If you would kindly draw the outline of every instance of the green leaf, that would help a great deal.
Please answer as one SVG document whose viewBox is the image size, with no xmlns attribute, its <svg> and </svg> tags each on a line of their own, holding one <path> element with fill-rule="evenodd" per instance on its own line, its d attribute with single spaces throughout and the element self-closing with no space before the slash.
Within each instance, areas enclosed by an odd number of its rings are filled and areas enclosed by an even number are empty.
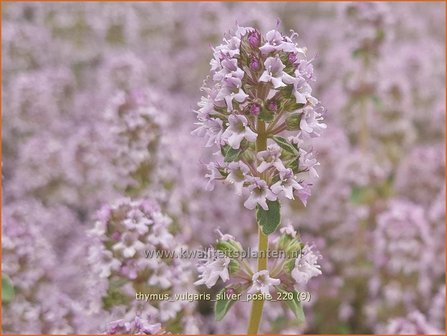
<svg viewBox="0 0 447 336">
<path fill-rule="evenodd" d="M 288 161 L 286 167 L 287 167 L 291 168 L 294 174 L 300 173 L 299 172 L 299 160 L 300 159 L 296 158 L 294 160 Z"/>
<path fill-rule="evenodd" d="M 272 136 L 273 140 L 283 149 L 288 152 L 295 155 L 298 155 L 298 153 L 297 149 L 284 138 L 279 136 Z"/>
<path fill-rule="evenodd" d="M 366 187 L 358 186 L 353 186 L 351 192 L 351 194 L 350 201 L 355 204 L 367 204 L 371 202 L 375 197 L 376 192 L 373 187 L 365 186 Z"/>
<path fill-rule="evenodd" d="M 267 200 L 268 210 L 264 210 L 263 208 L 258 205 L 257 206 L 256 216 L 258 225 L 261 227 L 264 234 L 268 235 L 274 232 L 280 223 L 280 205 L 279 201 L 271 201 Z"/>
<path fill-rule="evenodd" d="M 353 59 L 354 58 L 358 58 L 365 54 L 364 50 L 360 48 L 357 49 L 352 52 Z"/>
<path fill-rule="evenodd" d="M 226 295 L 226 292 L 229 287 L 225 287 L 217 294 L 216 299 L 214 313 L 216 322 L 217 321 L 219 321 L 223 319 L 226 314 L 232 306 L 237 300 L 233 300 L 232 301 L 231 296 Z"/>
<path fill-rule="evenodd" d="M 286 119 L 286 124 L 287 128 L 286 129 L 290 131 L 296 131 L 300 130 L 300 124 L 302 117 L 303 114 L 301 113 L 291 113 Z"/>
<path fill-rule="evenodd" d="M 381 108 L 383 108 L 383 104 L 384 105 L 381 99 L 378 95 L 373 95 L 371 98 L 376 107 L 380 109 Z"/>
<path fill-rule="evenodd" d="M 293 299 L 289 300 L 284 300 L 289 308 L 291 309 L 295 316 L 299 324 L 304 324 L 305 322 L 305 317 L 302 305 L 300 300 L 299 299 L 299 293 L 295 290 L 290 292 L 282 289 L 278 287 L 276 287 L 281 294 L 285 294 L 284 297 L 288 298 L 289 293 L 293 293 Z"/>
<path fill-rule="evenodd" d="M 7 275 L 3 274 L 2 275 L 2 302 L 7 303 L 9 303 L 13 298 L 15 294 L 14 288 L 11 281 Z"/>
<path fill-rule="evenodd" d="M 265 108 L 264 107 L 259 115 L 259 117 L 260 119 L 266 122 L 270 122 L 273 121 L 274 117 L 274 113 L 270 111 Z"/>
<path fill-rule="evenodd" d="M 239 272 L 240 267 L 239 263 L 233 259 L 232 258 L 228 266 L 228 267 L 230 274 L 233 274 L 237 272 L 238 270 Z"/>
<path fill-rule="evenodd" d="M 109 309 L 115 306 L 129 304 L 130 300 L 129 296 L 124 293 L 123 292 L 120 288 L 121 287 L 109 287 L 107 291 L 107 295 L 102 298 L 102 302 L 105 308 Z"/>
<path fill-rule="evenodd" d="M 287 272 L 291 273 L 292 271 L 295 267 L 295 259 L 291 259 L 286 262 L 285 261 L 284 268 L 284 270 L 285 268 Z"/>
<path fill-rule="evenodd" d="M 224 159 L 225 162 L 230 162 L 238 160 L 239 157 L 243 151 L 241 148 L 237 149 L 233 149 L 232 147 L 229 147 L 225 154 Z"/>
</svg>

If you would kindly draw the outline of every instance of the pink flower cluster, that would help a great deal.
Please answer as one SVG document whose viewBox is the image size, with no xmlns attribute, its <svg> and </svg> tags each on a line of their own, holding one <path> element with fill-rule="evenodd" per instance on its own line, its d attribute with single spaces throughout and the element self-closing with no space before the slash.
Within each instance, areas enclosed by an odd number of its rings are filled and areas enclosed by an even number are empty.
<svg viewBox="0 0 447 336">
<path fill-rule="evenodd" d="M 292 226 L 288 225 L 280 229 L 281 236 L 276 237 L 269 250 L 270 255 L 277 254 L 276 258 L 271 258 L 268 269 L 255 272 L 248 261 L 254 256 L 245 256 L 241 243 L 229 234 L 220 234 L 220 238 L 216 240 L 214 247 L 198 267 L 199 278 L 194 285 L 205 285 L 209 288 L 215 287 L 219 280 L 228 285 L 227 290 L 233 290 L 239 294 L 244 293 L 252 294 L 260 292 L 265 295 L 276 295 L 282 290 L 290 292 L 294 290 L 303 290 L 311 278 L 322 275 L 321 267 L 318 262 L 321 257 L 318 252 L 313 251 L 313 246 L 303 244 L 299 236 Z"/>
<path fill-rule="evenodd" d="M 104 309 L 116 309 L 123 305 L 130 308 L 130 317 L 136 319 L 132 322 L 115 322 L 108 326 L 117 333 L 121 333 L 125 331 L 144 331 L 146 327 L 143 320 L 136 315 L 140 314 L 157 316 L 157 321 L 169 326 L 173 323 L 188 323 L 192 329 L 196 322 L 188 318 L 184 313 L 191 309 L 194 303 L 179 301 L 169 305 L 167 300 L 155 300 L 135 301 L 135 292 L 148 293 L 177 293 L 190 284 L 191 278 L 190 262 L 184 260 L 168 257 L 156 252 L 167 251 L 177 252 L 182 247 L 170 231 L 172 222 L 170 218 L 162 214 L 157 203 L 149 199 L 133 200 L 125 198 L 117 201 L 110 206 L 106 205 L 98 211 L 98 218 L 94 228 L 90 231 L 91 239 L 91 246 L 89 250 L 89 260 L 95 277 L 101 279 L 104 288 L 103 295 Z"/>
<path fill-rule="evenodd" d="M 311 138 L 318 137 L 326 127 L 323 121 L 323 108 L 317 99 L 312 96 L 311 80 L 314 80 L 312 63 L 306 57 L 306 49 L 299 47 L 295 41 L 297 34 L 293 32 L 289 38 L 276 30 L 271 30 L 264 36 L 256 29 L 249 27 L 237 27 L 236 31 L 224 39 L 222 44 L 213 49 L 214 56 L 211 62 L 211 72 L 210 87 L 203 88 L 207 95 L 201 98 L 197 112 L 198 127 L 193 133 L 206 138 L 208 146 L 218 147 L 217 160 L 208 164 L 209 189 L 213 189 L 215 180 L 221 180 L 235 185 L 236 193 L 248 195 L 244 204 L 246 208 L 253 209 L 258 205 L 267 210 L 267 200 L 273 201 L 279 198 L 294 199 L 295 195 L 305 204 L 310 193 L 310 188 L 318 175 L 315 168 L 318 164 L 311 149 Z M 258 137 L 268 138 L 268 148 L 255 150 Z"/>
</svg>

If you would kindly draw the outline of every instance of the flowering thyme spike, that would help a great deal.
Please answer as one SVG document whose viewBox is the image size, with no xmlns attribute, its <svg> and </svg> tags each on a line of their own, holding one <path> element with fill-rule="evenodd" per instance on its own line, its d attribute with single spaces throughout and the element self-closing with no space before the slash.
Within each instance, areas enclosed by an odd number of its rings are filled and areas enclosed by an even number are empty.
<svg viewBox="0 0 447 336">
<path fill-rule="evenodd" d="M 268 270 L 268 235 L 275 231 L 280 222 L 280 200 L 299 198 L 305 206 L 314 180 L 319 177 L 314 167 L 319 165 L 312 152 L 311 139 L 319 136 L 326 126 L 323 122 L 324 108 L 312 94 L 310 82 L 314 79 L 311 61 L 306 59 L 306 49 L 298 46 L 295 41 L 297 34 L 292 31 L 290 36 L 285 36 L 277 30 L 271 30 L 264 36 L 255 28 L 238 26 L 232 34 L 224 38 L 222 44 L 213 48 L 214 56 L 210 63 L 211 75 L 202 88 L 206 94 L 197 105 L 197 127 L 193 134 L 205 137 L 207 141 L 206 146 L 218 148 L 215 161 L 208 164 L 208 189 L 212 190 L 216 180 L 234 184 L 237 194 L 245 198 L 244 206 L 249 210 L 257 209 L 256 215 L 259 226 L 258 269 L 255 273 L 247 263 L 231 256 L 221 243 L 221 251 L 227 254 L 219 260 L 213 257 L 200 266 L 200 279 L 195 283 L 213 287 L 220 278 L 225 282 L 232 278 L 244 279 L 238 290 L 267 295 L 278 286 L 305 285 L 309 279 L 322 273 L 316 257 L 308 247 L 300 255 L 275 266 L 272 272 Z M 262 313 L 263 300 L 254 301 L 250 319 L 248 333 L 257 333 Z M 287 253 L 301 251 L 301 244 L 297 238 L 291 236 L 285 244 Z M 216 317 L 222 318 L 221 313 L 216 305 Z M 288 279 L 285 285 L 276 275 Z"/>
<path fill-rule="evenodd" d="M 191 303 L 185 302 L 180 302 L 176 305 L 166 305 L 166 300 L 154 299 L 138 299 L 138 295 L 142 295 L 153 290 L 159 293 L 176 293 L 189 284 L 190 278 L 188 268 L 189 264 L 177 258 L 170 257 L 170 252 L 179 253 L 183 247 L 176 238 L 169 230 L 172 220 L 161 212 L 158 203 L 150 199 L 136 199 L 122 198 L 110 205 L 105 205 L 98 211 L 97 218 L 94 228 L 90 230 L 91 244 L 88 255 L 88 260 L 95 275 L 96 282 L 105 290 L 102 296 L 104 309 L 112 309 L 116 306 L 127 305 L 129 311 L 133 311 L 131 321 L 123 320 L 110 321 L 107 326 L 107 333 L 112 334 L 136 334 L 161 333 L 160 322 L 168 331 L 173 327 L 172 322 L 173 317 L 184 326 L 193 322 L 186 320 L 186 312 L 190 309 Z M 116 287 L 117 281 L 123 285 Z M 163 256 L 162 251 L 168 252 Z"/>
<path fill-rule="evenodd" d="M 208 174 L 211 183 L 218 179 L 236 185 L 237 194 L 243 194 L 247 199 L 245 206 L 251 210 L 257 203 L 267 210 L 266 200 L 274 201 L 280 198 L 294 199 L 295 194 L 304 203 L 310 192 L 310 187 L 317 176 L 314 167 L 318 165 L 312 152 L 311 139 L 320 135 L 327 126 L 322 122 L 324 109 L 316 98 L 312 96 L 312 89 L 309 83 L 313 80 L 312 67 L 305 55 L 305 48 L 298 47 L 291 37 L 285 36 L 275 30 L 269 31 L 264 38 L 257 29 L 249 27 L 238 27 L 232 36 L 224 39 L 224 43 L 214 48 L 214 57 L 211 61 L 211 80 L 205 83 L 203 90 L 207 95 L 202 97 L 197 112 L 198 128 L 192 133 L 207 138 L 207 146 L 213 146 L 219 149 L 216 162 L 210 166 L 212 173 Z M 259 136 L 267 138 L 267 149 L 257 152 L 256 141 Z M 261 135 L 260 122 L 265 128 Z"/>
</svg>

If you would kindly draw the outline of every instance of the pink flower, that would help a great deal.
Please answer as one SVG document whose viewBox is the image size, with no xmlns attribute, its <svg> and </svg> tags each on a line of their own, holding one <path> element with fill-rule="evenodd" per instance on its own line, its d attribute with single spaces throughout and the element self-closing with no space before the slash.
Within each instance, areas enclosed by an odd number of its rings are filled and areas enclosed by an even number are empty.
<svg viewBox="0 0 447 336">
<path fill-rule="evenodd" d="M 230 115 L 228 119 L 229 123 L 229 126 L 222 135 L 222 136 L 228 143 L 233 149 L 239 149 L 241 141 L 245 139 L 250 142 L 256 141 L 257 135 L 256 133 L 252 131 L 250 127 L 248 126 L 248 122 L 245 116 L 239 115 Z"/>
<path fill-rule="evenodd" d="M 296 71 L 296 77 L 288 76 L 284 77 L 284 82 L 287 84 L 293 84 L 294 87 L 293 94 L 296 100 L 296 103 L 301 104 L 307 104 L 308 102 L 313 106 L 317 104 L 318 100 L 311 95 L 312 91 L 311 87 L 301 75 L 297 69 Z"/>
<path fill-rule="evenodd" d="M 313 252 L 311 247 L 305 246 L 300 255 L 296 258 L 295 262 L 295 266 L 291 273 L 291 274 L 297 285 L 302 286 L 306 285 L 311 278 L 322 274 L 321 267 L 318 263 L 319 256 Z"/>
<path fill-rule="evenodd" d="M 142 235 L 149 231 L 149 224 L 150 226 L 153 222 L 149 219 L 146 216 L 141 210 L 137 209 L 133 209 L 129 211 L 128 216 L 123 222 L 124 226 L 128 229 L 131 230 L 135 230 L 138 234 Z"/>
<path fill-rule="evenodd" d="M 307 134 L 315 136 L 319 136 L 323 130 L 327 128 L 327 125 L 322 122 L 323 118 L 319 112 L 313 108 L 307 107 L 302 110 L 303 114 L 300 123 L 300 129 Z"/>
<path fill-rule="evenodd" d="M 281 150 L 279 146 L 275 144 L 272 144 L 267 147 L 267 150 L 259 152 L 257 155 L 258 160 L 262 161 L 261 162 L 257 168 L 257 171 L 261 173 L 272 167 L 274 167 L 279 170 L 281 170 L 285 169 L 285 168 L 280 158 Z"/>
<path fill-rule="evenodd" d="M 251 184 L 248 187 L 250 194 L 247 200 L 245 201 L 244 206 L 248 209 L 253 210 L 258 203 L 264 210 L 268 210 L 268 206 L 265 200 L 276 201 L 277 197 L 269 188 L 266 182 L 258 177 L 255 177 L 250 180 Z"/>
<path fill-rule="evenodd" d="M 263 46 L 259 48 L 264 55 L 277 51 L 292 52 L 297 52 L 305 54 L 305 48 L 297 48 L 295 44 L 292 42 L 291 38 L 283 36 L 281 33 L 275 30 L 272 30 L 266 33 L 266 38 L 267 42 Z"/>
<path fill-rule="evenodd" d="M 205 188 L 206 190 L 210 191 L 214 190 L 214 184 L 216 179 L 220 179 L 221 175 L 218 169 L 219 165 L 215 162 L 211 162 L 206 165 L 206 167 L 208 171 L 205 175 L 206 178 L 208 178 L 208 181 Z"/>
<path fill-rule="evenodd" d="M 201 274 L 199 275 L 200 279 L 193 284 L 196 285 L 200 285 L 205 284 L 209 288 L 213 287 L 220 277 L 225 283 L 229 278 L 229 272 L 228 267 L 231 259 L 225 256 L 216 257 L 212 256 L 203 264 L 199 266 L 198 269 Z"/>
<path fill-rule="evenodd" d="M 228 169 L 230 172 L 226 179 L 226 180 L 235 185 L 236 189 L 236 193 L 237 195 L 241 195 L 243 186 L 246 181 L 246 178 L 250 171 L 250 168 L 245 164 L 241 162 L 232 162 L 228 165 Z"/>
<path fill-rule="evenodd" d="M 305 184 L 301 186 L 303 187 L 303 188 L 296 191 L 298 197 L 305 207 L 307 205 L 307 201 L 308 199 L 311 195 L 311 185 L 307 184 Z"/>
<path fill-rule="evenodd" d="M 286 86 L 285 82 L 289 81 L 290 83 L 294 78 L 282 71 L 284 70 L 285 66 L 278 57 L 268 57 L 264 63 L 265 69 L 266 69 L 263 73 L 259 79 L 259 81 L 264 82 L 271 82 L 275 89 Z"/>
<path fill-rule="evenodd" d="M 304 188 L 296 181 L 293 171 L 289 168 L 280 171 L 280 180 L 271 186 L 271 190 L 278 196 L 282 193 L 284 194 L 286 198 L 290 199 L 294 199 L 293 192 L 294 194 L 294 190 L 300 190 Z"/>
<path fill-rule="evenodd" d="M 117 243 L 113 246 L 113 250 L 123 253 L 121 254 L 126 258 L 130 258 L 134 257 L 137 252 L 143 250 L 145 246 L 142 242 L 138 240 L 138 234 L 136 233 L 127 232 L 123 234 L 122 241 L 121 241 Z"/>
<path fill-rule="evenodd" d="M 269 271 L 267 270 L 263 270 L 253 274 L 252 279 L 252 286 L 248 289 L 248 293 L 251 294 L 260 292 L 265 296 L 269 295 L 270 291 L 270 287 L 278 285 L 281 283 L 280 279 L 271 278 L 269 275 Z"/>
<path fill-rule="evenodd" d="M 210 147 L 216 144 L 221 144 L 221 138 L 223 131 L 223 123 L 221 119 L 215 118 L 209 118 L 197 124 L 200 126 L 191 133 L 194 135 L 203 136 L 207 138 L 206 147 Z"/>
<path fill-rule="evenodd" d="M 280 229 L 280 233 L 282 234 L 286 234 L 292 236 L 294 238 L 295 238 L 297 233 L 291 224 L 288 224 Z"/>
</svg>

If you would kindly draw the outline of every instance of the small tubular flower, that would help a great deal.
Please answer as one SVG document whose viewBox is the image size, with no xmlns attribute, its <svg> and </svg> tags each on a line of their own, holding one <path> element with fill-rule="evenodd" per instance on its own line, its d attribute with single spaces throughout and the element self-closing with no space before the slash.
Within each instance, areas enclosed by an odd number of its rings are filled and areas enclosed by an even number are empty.
<svg viewBox="0 0 447 336">
<path fill-rule="evenodd" d="M 270 190 L 266 182 L 259 178 L 252 178 L 251 183 L 248 188 L 250 194 L 247 200 L 245 201 L 244 206 L 248 209 L 253 210 L 256 206 L 258 204 L 265 210 L 269 209 L 268 208 L 266 200 L 273 201 L 277 199 L 276 195 Z"/>
<path fill-rule="evenodd" d="M 220 277 L 224 283 L 230 279 L 228 266 L 230 262 L 230 258 L 224 256 L 218 257 L 212 255 L 207 259 L 206 259 L 204 264 L 199 266 L 198 271 L 202 273 L 198 276 L 201 278 L 193 284 L 198 285 L 205 284 L 209 288 L 213 287 Z"/>
<path fill-rule="evenodd" d="M 283 193 L 286 198 L 290 199 L 294 199 L 293 195 L 295 190 L 300 190 L 304 188 L 294 179 L 293 171 L 289 168 L 280 171 L 280 181 L 276 182 L 270 189 L 277 195 Z"/>
<path fill-rule="evenodd" d="M 248 293 L 252 294 L 255 293 L 259 292 L 266 296 L 269 295 L 271 287 L 274 286 L 278 285 L 281 283 L 280 279 L 271 278 L 269 275 L 269 271 L 267 270 L 263 270 L 253 274 L 252 281 L 252 286 L 248 289 Z"/>
<path fill-rule="evenodd" d="M 291 273 L 292 276 L 298 286 L 302 286 L 306 285 L 311 278 L 322 274 L 321 267 L 318 263 L 319 256 L 313 252 L 311 247 L 306 246 L 303 250 L 301 254 L 296 258 L 295 262 L 295 266 Z"/>
<path fill-rule="evenodd" d="M 223 137 L 233 149 L 239 149 L 241 141 L 245 139 L 253 143 L 256 140 L 257 134 L 252 131 L 248 125 L 248 121 L 244 116 L 238 115 L 229 115 L 229 126 L 222 135 Z"/>
</svg>

